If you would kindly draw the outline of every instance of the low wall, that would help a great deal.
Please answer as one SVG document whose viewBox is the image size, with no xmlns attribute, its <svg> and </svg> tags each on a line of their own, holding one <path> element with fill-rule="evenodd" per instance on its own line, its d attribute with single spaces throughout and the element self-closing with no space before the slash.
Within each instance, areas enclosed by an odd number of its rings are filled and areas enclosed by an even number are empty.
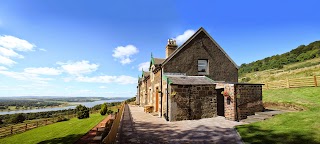
<svg viewBox="0 0 320 144">
<path fill-rule="evenodd" d="M 237 107 L 238 116 L 239 120 L 248 118 L 247 117 L 247 116 L 256 114 L 254 113 L 256 112 L 260 112 L 264 110 L 263 104 L 262 101 L 262 85 L 249 85 L 239 84 L 235 86 L 235 87 L 237 99 L 237 103 L 238 109 Z"/>
</svg>

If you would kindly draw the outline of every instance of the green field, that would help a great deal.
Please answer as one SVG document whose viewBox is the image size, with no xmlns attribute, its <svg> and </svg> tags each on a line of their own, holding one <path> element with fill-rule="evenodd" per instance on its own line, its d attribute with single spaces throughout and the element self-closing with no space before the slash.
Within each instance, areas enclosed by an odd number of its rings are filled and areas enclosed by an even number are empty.
<svg viewBox="0 0 320 144">
<path fill-rule="evenodd" d="M 0 143 L 7 144 L 16 144 L 21 143 L 26 144 L 47 143 L 57 144 L 58 143 L 73 143 L 83 135 L 85 134 L 92 128 L 105 118 L 107 116 L 102 116 L 98 113 L 96 114 L 92 114 L 91 113 L 90 118 L 80 120 L 76 118 L 73 118 L 68 121 L 60 122 L 45 126 L 33 129 L 23 133 L 0 139 Z"/>
<path fill-rule="evenodd" d="M 252 143 L 298 143 L 296 144 L 305 143 L 320 143 L 320 87 L 313 87 L 309 88 L 295 88 L 287 89 L 267 90 L 263 91 L 263 102 L 287 103 L 301 106 L 305 107 L 305 111 L 294 112 L 290 112 L 279 115 L 277 115 L 271 119 L 247 125 L 242 125 L 236 127 L 241 136 L 245 142 Z"/>
</svg>

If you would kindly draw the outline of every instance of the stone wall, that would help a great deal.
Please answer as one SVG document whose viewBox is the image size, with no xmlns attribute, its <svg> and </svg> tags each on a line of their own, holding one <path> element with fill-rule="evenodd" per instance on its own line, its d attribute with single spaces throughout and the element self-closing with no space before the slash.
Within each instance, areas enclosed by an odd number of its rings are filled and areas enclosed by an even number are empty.
<svg viewBox="0 0 320 144">
<path fill-rule="evenodd" d="M 208 36 L 204 32 L 200 32 L 198 35 L 185 46 L 173 57 L 164 65 L 164 73 L 186 73 L 186 75 L 190 76 L 194 75 L 198 75 L 198 59 L 208 59 L 209 67 L 209 73 L 208 77 L 216 81 L 238 82 L 238 70 L 236 67 L 226 56 Z"/>
<path fill-rule="evenodd" d="M 151 85 L 152 85 L 153 93 L 154 106 L 154 111 L 156 111 L 160 112 L 160 108 L 161 96 L 159 92 L 157 91 L 160 91 L 160 85 L 161 75 L 161 71 L 158 71 L 153 75 L 154 77 L 153 81 Z M 158 103 L 156 103 L 156 98 L 158 92 L 158 101 L 159 99 Z M 158 110 L 155 109 L 156 107 L 156 105 L 158 105 Z"/>
<path fill-rule="evenodd" d="M 262 85 L 256 84 L 225 84 L 224 89 L 224 91 L 228 93 L 228 96 L 225 97 L 225 115 L 226 119 L 231 120 L 241 120 L 247 118 L 247 116 L 256 114 L 254 113 L 256 112 L 260 112 L 264 110 L 263 104 L 262 101 Z M 230 103 L 228 105 L 228 98 L 230 99 Z"/>
<path fill-rule="evenodd" d="M 235 115 L 236 108 L 235 95 L 234 91 L 235 93 L 235 88 L 234 84 L 224 84 L 224 92 L 228 93 L 227 94 L 227 96 L 224 96 L 225 115 L 225 118 L 229 120 L 234 120 L 232 121 L 236 120 L 236 113 Z M 228 104 L 228 100 L 229 98 L 230 102 Z"/>
<path fill-rule="evenodd" d="M 167 81 L 164 79 L 162 79 L 162 85 L 163 83 L 162 90 L 162 96 L 163 94 L 162 101 L 162 116 L 163 118 L 166 114 L 167 116 L 166 112 L 167 114 L 167 97 L 166 99 L 167 95 Z"/>
<path fill-rule="evenodd" d="M 170 100 L 170 111 L 169 120 L 171 121 L 192 120 L 196 119 L 216 117 L 217 115 L 217 103 L 215 86 L 214 84 L 210 85 L 172 85 L 174 84 L 170 85 L 171 92 L 169 96 Z"/>
<path fill-rule="evenodd" d="M 238 116 L 239 120 L 247 118 L 247 116 L 256 114 L 254 113 L 256 112 L 260 112 L 264 110 L 263 104 L 262 101 L 262 85 L 245 85 L 237 84 L 235 90 L 236 88 L 236 93 L 238 98 L 237 101 L 238 110 L 237 108 L 238 114 Z"/>
</svg>

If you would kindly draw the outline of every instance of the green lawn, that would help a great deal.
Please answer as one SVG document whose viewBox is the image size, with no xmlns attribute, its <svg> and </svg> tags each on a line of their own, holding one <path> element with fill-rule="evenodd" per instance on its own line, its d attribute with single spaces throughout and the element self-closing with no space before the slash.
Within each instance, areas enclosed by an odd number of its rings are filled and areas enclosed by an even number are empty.
<svg viewBox="0 0 320 144">
<path fill-rule="evenodd" d="M 73 118 L 68 121 L 60 122 L 46 126 L 41 127 L 33 129 L 23 133 L 11 136 L 6 138 L 0 139 L 0 143 L 7 144 L 15 144 L 22 143 L 26 144 L 47 143 L 57 144 L 58 143 L 72 143 L 74 142 L 83 135 L 85 134 L 92 128 L 105 118 L 107 116 L 102 116 L 98 113 L 96 114 L 92 114 L 91 113 L 90 118 L 80 120 L 76 118 Z"/>
<path fill-rule="evenodd" d="M 312 88 L 295 88 L 287 89 L 267 90 L 263 91 L 263 101 L 265 102 L 288 103 L 306 107 L 306 111 L 283 113 L 285 114 L 277 115 L 271 119 L 247 125 L 238 126 L 236 127 L 241 136 L 245 142 L 252 143 L 305 143 L 320 143 L 320 87 Z"/>
</svg>

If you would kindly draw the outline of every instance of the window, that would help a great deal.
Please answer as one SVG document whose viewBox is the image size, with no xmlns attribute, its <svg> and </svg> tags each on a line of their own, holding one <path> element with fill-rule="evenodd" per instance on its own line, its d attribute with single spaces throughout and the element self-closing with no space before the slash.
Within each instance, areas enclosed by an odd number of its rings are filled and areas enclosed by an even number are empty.
<svg viewBox="0 0 320 144">
<path fill-rule="evenodd" d="M 198 74 L 202 75 L 207 74 L 208 74 L 208 60 L 198 60 Z"/>
</svg>

